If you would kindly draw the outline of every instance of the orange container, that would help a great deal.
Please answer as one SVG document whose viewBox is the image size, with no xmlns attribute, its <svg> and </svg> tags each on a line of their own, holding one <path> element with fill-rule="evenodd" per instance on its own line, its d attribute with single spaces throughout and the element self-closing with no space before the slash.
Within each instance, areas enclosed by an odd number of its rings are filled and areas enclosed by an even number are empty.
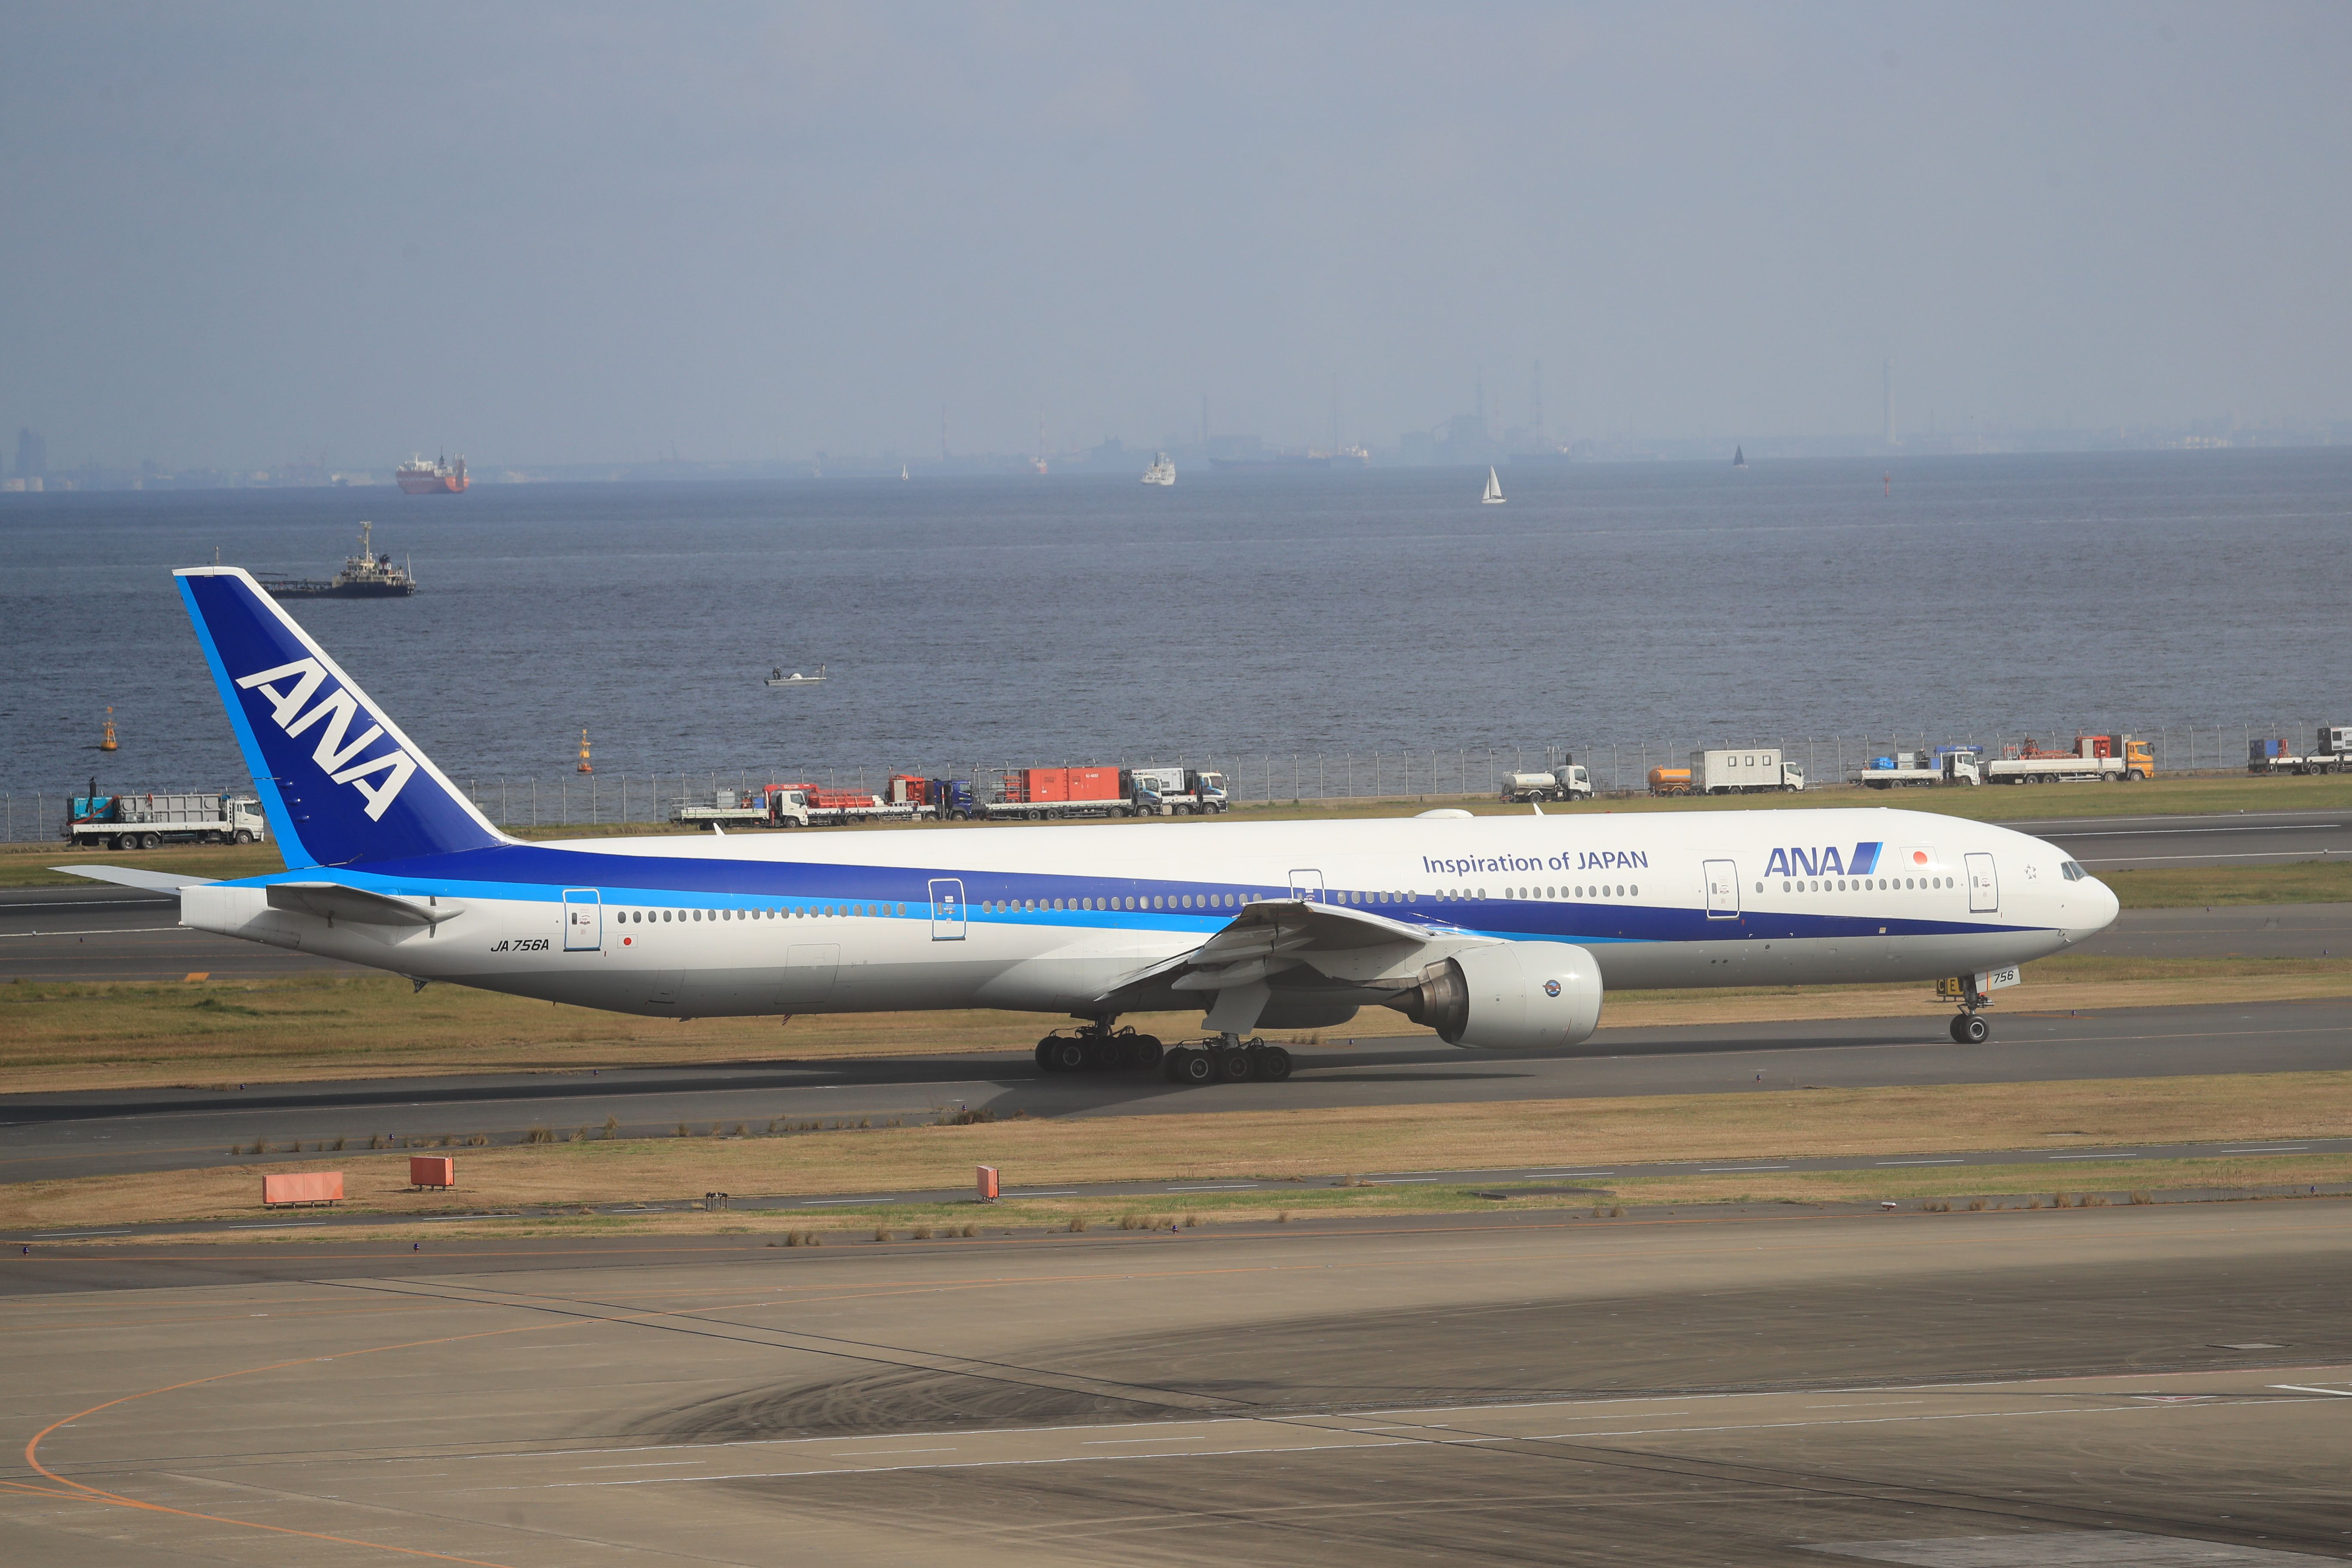
<svg viewBox="0 0 2352 1568">
<path fill-rule="evenodd" d="M 995 1202 L 999 1196 L 999 1173 L 996 1168 L 983 1165 L 976 1166 L 978 1194 L 982 1202 Z"/>
<path fill-rule="evenodd" d="M 1119 770 L 1115 767 L 1068 768 L 1066 798 L 1071 801 L 1108 801 L 1120 798 Z"/>
<path fill-rule="evenodd" d="M 338 1202 L 343 1199 L 343 1175 L 341 1172 L 267 1174 L 264 1179 L 264 1205 Z"/>
<path fill-rule="evenodd" d="M 412 1155 L 409 1163 L 409 1182 L 412 1186 L 454 1188 L 454 1158 L 446 1156 L 431 1157 Z"/>
</svg>

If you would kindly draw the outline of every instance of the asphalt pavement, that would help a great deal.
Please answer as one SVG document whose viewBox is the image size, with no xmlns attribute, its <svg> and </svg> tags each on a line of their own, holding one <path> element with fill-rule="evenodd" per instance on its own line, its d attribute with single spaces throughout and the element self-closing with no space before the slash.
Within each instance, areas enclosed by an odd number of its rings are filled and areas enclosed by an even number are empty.
<svg viewBox="0 0 2352 1568">
<path fill-rule="evenodd" d="M 924 1121 L 964 1109 L 1034 1117 L 1142 1117 L 1243 1110 L 1467 1103 L 1520 1100 L 2340 1069 L 2352 1066 L 2352 1034 L 2343 999 L 2039 1014 L 2015 999 L 1995 1012 L 1995 1036 L 1981 1047 L 1955 1045 L 1937 1014 L 1919 1017 L 1605 1029 L 1578 1052 L 1509 1056 L 1450 1049 L 1424 1036 L 1346 1040 L 1296 1050 L 1297 1070 L 1287 1082 L 1179 1087 L 1154 1074 L 1045 1075 L 1025 1054 L 818 1060 L 267 1085 L 246 1089 L 152 1089 L 0 1097 L 0 1182 L 310 1157 L 320 1143 L 451 1137 L 514 1143 L 541 1127 L 562 1134 L 614 1121 L 623 1134 L 656 1135 L 799 1121 Z M 236 1152 L 258 1139 L 269 1146 L 266 1156 Z"/>
</svg>

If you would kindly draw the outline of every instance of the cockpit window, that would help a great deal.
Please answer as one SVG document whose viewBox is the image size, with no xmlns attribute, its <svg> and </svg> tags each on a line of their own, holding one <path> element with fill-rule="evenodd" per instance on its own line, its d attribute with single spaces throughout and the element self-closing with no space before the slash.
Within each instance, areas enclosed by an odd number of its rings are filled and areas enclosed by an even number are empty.
<svg viewBox="0 0 2352 1568">
<path fill-rule="evenodd" d="M 2062 874 L 2065 879 L 2072 881 L 2087 879 L 2090 874 L 2080 863 L 2071 860 L 2062 863 Z"/>
</svg>

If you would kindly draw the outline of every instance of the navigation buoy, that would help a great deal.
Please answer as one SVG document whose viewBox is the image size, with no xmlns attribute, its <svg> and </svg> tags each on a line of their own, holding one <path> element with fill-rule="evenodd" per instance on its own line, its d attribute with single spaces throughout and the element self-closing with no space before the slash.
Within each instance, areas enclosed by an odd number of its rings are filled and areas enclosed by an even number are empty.
<svg viewBox="0 0 2352 1568">
<path fill-rule="evenodd" d="M 111 716 L 112 710 L 110 705 L 106 710 L 108 716 L 103 722 L 101 739 L 98 749 L 103 752 L 113 752 L 119 750 L 119 743 Z"/>
<path fill-rule="evenodd" d="M 581 773 L 593 773 L 588 731 L 583 727 L 576 771 Z"/>
<path fill-rule="evenodd" d="M 1883 474 L 1883 484 L 1885 488 L 1885 494 L 1891 497 L 1891 470 Z"/>
</svg>

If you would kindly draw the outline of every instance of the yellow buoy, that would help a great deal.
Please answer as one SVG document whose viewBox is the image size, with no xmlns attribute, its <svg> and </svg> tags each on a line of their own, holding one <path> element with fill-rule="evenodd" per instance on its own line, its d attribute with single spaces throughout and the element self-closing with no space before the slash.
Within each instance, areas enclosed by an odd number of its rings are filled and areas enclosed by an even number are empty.
<svg viewBox="0 0 2352 1568">
<path fill-rule="evenodd" d="M 582 773 L 593 773 L 588 731 L 583 727 L 576 771 Z"/>
<path fill-rule="evenodd" d="M 104 752 L 113 752 L 120 749 L 114 724 L 111 719 L 112 709 L 110 705 L 106 710 L 108 716 L 103 723 L 101 739 L 98 749 Z"/>
</svg>

